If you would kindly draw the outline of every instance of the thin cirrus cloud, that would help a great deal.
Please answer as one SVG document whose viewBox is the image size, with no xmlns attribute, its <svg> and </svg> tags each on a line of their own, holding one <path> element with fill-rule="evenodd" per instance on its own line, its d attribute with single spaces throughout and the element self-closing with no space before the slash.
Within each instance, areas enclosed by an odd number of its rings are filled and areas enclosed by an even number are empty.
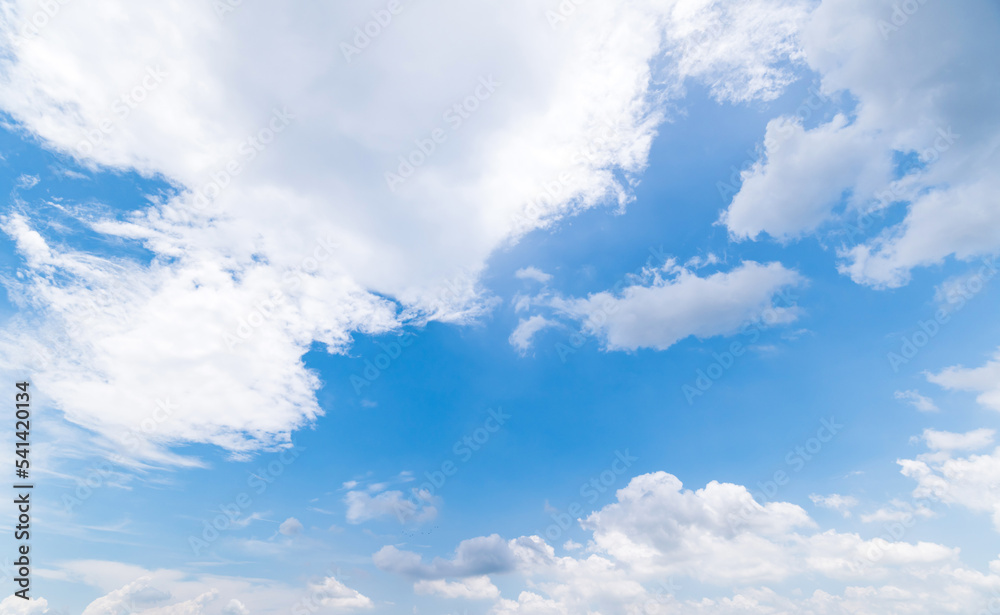
<svg viewBox="0 0 1000 615">
<path fill-rule="evenodd" d="M 408 5 L 364 53 L 345 58 L 340 47 L 371 16 L 359 6 L 298 3 L 237 9 L 221 17 L 207 4 L 189 0 L 144 10 L 117 0 L 92 7 L 64 3 L 38 32 L 22 37 L 20 27 L 36 8 L 26 0 L 5 4 L 0 109 L 46 145 L 90 167 L 135 171 L 167 180 L 180 191 L 123 215 L 87 214 L 83 220 L 94 232 L 143 246 L 152 256 L 150 263 L 100 257 L 44 237 L 29 210 L 15 212 L 2 222 L 25 261 L 20 276 L 8 282 L 38 310 L 21 315 L 0 341 L 6 349 L 28 345 L 35 377 L 68 420 L 98 434 L 97 443 L 139 463 L 193 464 L 167 451 L 173 444 L 211 443 L 239 457 L 289 445 L 291 434 L 323 413 L 314 397 L 320 381 L 300 359 L 314 342 L 345 353 L 353 333 L 378 334 L 429 321 L 468 322 L 491 306 L 477 280 L 494 249 L 577 211 L 604 204 L 626 205 L 668 101 L 683 94 L 686 81 L 704 82 L 718 101 L 771 100 L 795 77 L 789 63 L 802 61 L 796 34 L 808 13 L 808 2 L 770 0 L 742 3 L 640 1 L 589 6 L 558 27 L 551 26 L 542 7 L 526 1 L 476 7 L 458 2 Z M 148 431 L 135 428 L 168 399 L 177 410 Z M 115 309 L 81 310 L 108 295 Z"/>
</svg>

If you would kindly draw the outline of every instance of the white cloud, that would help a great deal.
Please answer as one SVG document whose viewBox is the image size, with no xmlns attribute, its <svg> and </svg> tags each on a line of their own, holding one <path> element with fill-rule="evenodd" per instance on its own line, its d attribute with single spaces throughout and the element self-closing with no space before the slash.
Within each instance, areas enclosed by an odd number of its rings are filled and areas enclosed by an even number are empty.
<svg viewBox="0 0 1000 615">
<path fill-rule="evenodd" d="M 460 598 L 467 599 L 495 599 L 499 597 L 499 590 L 490 580 L 488 576 L 477 576 L 454 582 L 450 582 L 443 580 L 421 580 L 414 584 L 414 589 L 417 594 L 436 595 L 450 599 Z"/>
<path fill-rule="evenodd" d="M 778 263 L 761 264 L 747 260 L 733 270 L 701 277 L 686 269 L 667 263 L 672 277 L 662 277 L 658 270 L 650 283 L 625 286 L 619 294 L 607 291 L 589 295 L 586 299 L 552 299 L 549 304 L 560 312 L 583 323 L 585 330 L 600 336 L 608 350 L 664 349 L 689 336 L 704 338 L 735 333 L 753 321 L 762 321 L 766 325 L 791 322 L 797 318 L 798 310 L 787 296 L 782 299 L 783 306 L 775 303 L 776 294 L 804 283 L 802 276 Z"/>
<path fill-rule="evenodd" d="M 474 538 L 462 541 L 456 549 L 454 560 L 436 558 L 429 564 L 424 564 L 418 554 L 407 551 L 402 551 L 391 545 L 384 547 L 372 556 L 376 566 L 383 570 L 415 578 L 427 580 L 442 579 L 448 577 L 468 577 L 485 575 L 512 570 L 516 562 L 516 557 L 509 544 L 495 534 L 490 536 Z"/>
<path fill-rule="evenodd" d="M 809 497 L 812 502 L 818 506 L 831 509 L 842 513 L 845 518 L 851 515 L 850 509 L 858 506 L 858 500 L 852 496 L 845 496 L 838 494 L 833 494 L 826 496 L 815 494 L 811 494 Z"/>
<path fill-rule="evenodd" d="M 509 343 L 516 348 L 523 354 L 532 346 L 534 335 L 547 328 L 558 326 L 557 322 L 538 315 L 525 319 L 521 319 L 509 338 Z"/>
<path fill-rule="evenodd" d="M 250 611 L 243 603 L 236 599 L 232 599 L 223 611 L 224 615 L 250 615 Z"/>
<path fill-rule="evenodd" d="M 331 609 L 335 612 L 348 612 L 356 610 L 364 610 L 372 608 L 374 605 L 371 599 L 348 587 L 333 577 L 328 577 L 318 584 L 310 584 L 309 589 L 309 597 L 321 607 Z"/>
<path fill-rule="evenodd" d="M 401 523 L 423 523 L 434 519 L 437 515 L 437 508 L 434 504 L 435 500 L 431 494 L 425 491 L 415 490 L 409 498 L 402 491 L 392 490 L 379 493 L 373 496 L 366 491 L 349 491 L 345 496 L 345 501 L 347 505 L 346 518 L 349 523 L 358 524 L 371 520 L 385 517 L 394 519 Z"/>
<path fill-rule="evenodd" d="M 300 521 L 293 517 L 290 517 L 280 524 L 279 529 L 279 533 L 286 536 L 293 536 L 298 534 L 303 530 L 303 526 Z"/>
<path fill-rule="evenodd" d="M 938 412 L 939 408 L 935 404 L 933 400 L 922 395 L 917 390 L 908 390 L 904 391 L 896 391 L 893 396 L 899 400 L 903 400 L 909 403 L 920 412 Z"/>
<path fill-rule="evenodd" d="M 95 588 L 105 594 L 88 605 L 83 611 L 83 615 L 105 615 L 109 613 L 140 613 L 144 615 L 242 615 L 278 615 L 298 610 L 320 613 L 344 613 L 373 608 L 373 601 L 329 575 L 313 582 L 298 586 L 256 578 L 246 578 L 206 574 L 196 574 L 168 569 L 148 570 L 138 566 L 99 560 L 78 560 L 61 563 L 51 574 L 58 575 L 63 582 L 78 583 Z M 4 602 L 0 610 L 5 615 L 34 615 L 44 611 L 4 611 Z"/>
<path fill-rule="evenodd" d="M 882 288 L 905 285 L 913 268 L 942 262 L 946 258 L 970 259 L 1000 251 L 1000 210 L 992 204 L 1000 182 L 994 170 L 1000 163 L 994 144 L 1000 132 L 1000 111 L 985 103 L 966 104 L 968 100 L 991 100 L 1000 93 L 997 65 L 985 60 L 1000 54 L 1000 41 L 986 34 L 997 29 L 1000 18 L 988 0 L 973 2 L 967 11 L 955 12 L 946 3 L 919 3 L 919 10 L 896 30 L 885 29 L 898 5 L 894 0 L 825 0 L 812 12 L 800 35 L 806 63 L 822 77 L 821 93 L 851 100 L 852 108 L 807 130 L 795 117 L 778 118 L 769 122 L 764 140 L 764 159 L 744 173 L 742 186 L 722 219 L 734 236 L 753 238 L 764 232 L 781 239 L 798 237 L 830 219 L 835 206 L 843 200 L 848 204 L 842 218 L 845 228 L 854 227 L 842 251 L 841 271 L 858 282 Z M 875 228 L 857 229 L 860 212 L 871 212 L 877 220 L 891 202 L 909 202 L 903 220 L 872 236 Z M 894 151 L 920 157 L 922 163 L 907 176 L 894 182 L 892 163 Z M 816 122 L 819 98 L 807 98 L 797 112 Z M 930 50 L 925 43 L 929 39 L 950 41 L 947 50 Z"/>
<path fill-rule="evenodd" d="M 1000 585 L 1000 562 L 992 563 L 988 574 L 964 568 L 958 561 L 958 550 L 927 542 L 909 543 L 897 537 L 866 539 L 857 534 L 818 529 L 803 509 L 787 502 L 757 503 L 743 486 L 713 482 L 698 490 L 685 490 L 675 476 L 661 472 L 638 476 L 617 493 L 617 501 L 589 515 L 582 524 L 591 536 L 587 550 L 578 556 L 557 557 L 553 548 L 536 536 L 503 541 L 497 536 L 479 538 L 474 550 L 464 540 L 455 559 L 424 563 L 420 555 L 387 546 L 374 556 L 377 565 L 384 570 L 420 578 L 479 577 L 485 568 L 507 572 L 507 587 L 490 612 L 494 615 L 554 614 L 565 615 L 590 612 L 699 615 L 749 613 L 821 613 L 836 615 L 864 612 L 934 613 L 943 612 L 975 612 Z M 810 590 L 806 583 L 824 588 Z M 460 552 L 475 551 L 475 557 Z"/>
<path fill-rule="evenodd" d="M 862 172 L 887 176 L 889 170 L 888 157 L 872 166 L 870 158 L 871 140 L 858 138 L 849 128 L 847 117 L 839 115 L 829 123 L 807 131 L 801 123 L 785 118 L 774 119 L 768 124 L 764 141 L 767 158 L 742 173 L 742 185 L 721 220 L 735 237 L 755 239 L 764 232 L 781 239 L 793 238 L 813 230 L 826 219 L 840 199 L 845 186 L 853 184 Z"/>
<path fill-rule="evenodd" d="M 930 429 L 925 429 L 921 437 L 926 443 L 928 448 L 935 450 L 953 451 L 960 450 L 979 450 L 992 444 L 994 440 L 995 430 L 991 429 L 982 428 L 963 433 L 955 433 Z"/>
<path fill-rule="evenodd" d="M 90 7 L 67 2 L 36 35 L 20 38 L 16 30 L 37 8 L 31 0 L 4 4 L 0 108 L 49 147 L 77 157 L 85 164 L 159 175 L 187 191 L 115 219 L 84 209 L 84 222 L 99 233 L 146 247 L 151 262 L 116 261 L 46 242 L 32 216 L 9 216 L 4 225 L 25 261 L 20 275 L 8 281 L 31 309 L 8 325 L 3 345 L 37 355 L 28 367 L 14 352 L 3 352 L 15 369 L 28 368 L 69 420 L 95 431 L 114 449 L 157 400 L 172 399 L 179 411 L 150 434 L 140 432 L 132 457 L 164 463 L 185 463 L 162 450 L 175 443 L 209 443 L 243 455 L 289 443 L 291 431 L 310 424 L 321 412 L 314 395 L 320 383 L 300 359 L 315 341 L 344 353 L 353 333 L 381 333 L 430 319 L 465 323 L 492 305 L 476 283 L 490 253 L 532 230 L 597 204 L 625 205 L 642 170 L 668 98 L 681 95 L 688 79 L 706 84 L 719 100 L 772 99 L 791 80 L 797 33 L 810 3 L 786 0 L 733 3 L 646 0 L 589 4 L 556 29 L 546 20 L 546 8 L 528 0 L 478 6 L 473 13 L 459 0 L 409 6 L 362 55 L 344 58 L 339 45 L 371 16 L 356 5 L 302 3 L 242 6 L 237 17 L 220 21 L 209 3 L 185 0 L 141 10 L 121 0 Z M 390 190 L 385 176 L 437 131 L 446 137 L 406 181 Z M 460 125 L 446 112 L 478 91 L 479 109 Z M 86 308 L 108 293 L 115 299 L 95 313 Z M 200 194 L 214 182 L 223 187 L 208 201 Z M 250 334 L 230 349 L 224 334 L 237 338 L 241 330 Z M 268 305 L 280 289 L 282 301 Z"/>
<path fill-rule="evenodd" d="M 552 275 L 544 272 L 534 266 L 530 266 L 517 270 L 514 275 L 519 279 L 526 280 L 533 280 L 545 285 L 552 279 Z"/>
<path fill-rule="evenodd" d="M 39 599 L 33 598 L 26 600 L 16 596 L 10 595 L 0 602 L 0 615 L 42 615 L 48 612 L 48 602 L 43 598 Z"/>
<path fill-rule="evenodd" d="M 1000 411 L 1000 351 L 998 351 L 993 360 L 989 361 L 979 368 L 967 368 L 960 366 L 949 367 L 936 374 L 927 374 L 928 381 L 950 390 L 970 391 L 978 393 L 977 402 L 985 407 L 995 410 Z"/>
<path fill-rule="evenodd" d="M 917 484 L 913 492 L 914 497 L 934 499 L 949 504 L 957 504 L 977 512 L 990 513 L 996 530 L 1000 531 L 1000 449 L 996 449 L 992 453 L 962 457 L 953 457 L 949 449 L 933 453 L 920 455 L 915 459 L 898 459 L 902 474 L 915 480 Z M 960 434 L 944 434 L 943 441 L 936 444 L 957 445 L 961 449 L 966 443 L 952 437 Z"/>
</svg>

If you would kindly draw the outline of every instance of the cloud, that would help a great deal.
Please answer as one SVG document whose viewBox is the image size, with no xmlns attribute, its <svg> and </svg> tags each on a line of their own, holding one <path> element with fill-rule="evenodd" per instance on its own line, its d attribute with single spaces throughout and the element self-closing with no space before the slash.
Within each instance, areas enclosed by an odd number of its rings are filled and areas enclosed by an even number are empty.
<svg viewBox="0 0 1000 615">
<path fill-rule="evenodd" d="M 744 486 L 712 482 L 698 490 L 685 489 L 677 478 L 662 471 L 635 477 L 616 494 L 616 501 L 588 515 L 581 525 L 589 535 L 587 550 L 577 556 L 558 557 L 552 547 L 535 535 L 504 541 L 497 535 L 479 538 L 477 560 L 502 561 L 510 593 L 503 591 L 493 606 L 493 614 L 642 613 L 714 614 L 815 612 L 836 615 L 860 612 L 944 612 L 961 602 L 961 610 L 973 612 L 990 597 L 990 587 L 1000 587 L 1000 575 L 964 569 L 958 561 L 958 550 L 927 542 L 909 543 L 896 536 L 865 539 L 857 534 L 819 529 L 802 508 L 787 502 L 757 503 Z M 478 578 L 483 565 L 457 565 L 462 556 L 426 564 L 418 554 L 387 546 L 374 556 L 377 565 L 384 570 L 418 578 L 439 579 L 449 576 Z M 418 585 L 422 587 L 451 587 L 448 583 Z M 990 570 L 1000 570 L 1000 562 L 992 562 Z M 462 541 L 459 552 L 472 542 Z"/>
<path fill-rule="evenodd" d="M 277 615 L 300 609 L 313 612 L 345 613 L 374 607 L 373 601 L 329 575 L 315 581 L 298 586 L 263 579 L 192 573 L 168 569 L 148 570 L 138 566 L 99 560 L 75 560 L 61 563 L 51 572 L 66 582 L 84 584 L 105 593 L 83 609 L 83 615 L 104 615 L 108 613 L 141 613 L 145 615 L 206 615 L 220 613 L 228 615 Z M 34 615 L 43 611 L 4 611 L 5 602 L 0 607 L 0 613 L 14 615 Z"/>
<path fill-rule="evenodd" d="M 232 599 L 223 611 L 224 615 L 250 615 L 250 611 L 243 603 L 236 599 Z"/>
<path fill-rule="evenodd" d="M 374 604 L 371 599 L 352 589 L 332 577 L 328 577 L 318 584 L 309 584 L 309 596 L 321 607 L 331 609 L 335 612 L 348 612 L 356 610 L 364 610 L 372 608 Z"/>
<path fill-rule="evenodd" d="M 349 524 L 359 524 L 367 521 L 386 517 L 390 517 L 401 523 L 423 523 L 434 519 L 437 515 L 437 508 L 434 504 L 434 497 L 426 491 L 414 490 L 412 497 L 406 497 L 403 492 L 396 490 L 379 492 L 375 497 L 364 491 L 349 491 L 344 498 L 347 505 L 346 518 Z"/>
<path fill-rule="evenodd" d="M 774 300 L 779 293 L 804 283 L 802 276 L 778 263 L 761 264 L 748 260 L 733 270 L 700 277 L 692 272 L 669 263 L 665 268 L 671 268 L 672 277 L 663 277 L 658 270 L 649 283 L 627 285 L 618 293 L 606 291 L 589 295 L 586 299 L 553 299 L 550 304 L 560 313 L 582 322 L 585 329 L 601 337 L 608 350 L 664 349 L 689 336 L 704 338 L 735 333 L 753 321 L 760 320 L 769 325 L 794 321 L 799 313 L 788 297 L 783 298 L 784 305 L 777 305 Z"/>
<path fill-rule="evenodd" d="M 591 207 L 628 204 L 670 100 L 682 96 L 687 83 L 705 84 L 719 101 L 773 100 L 795 76 L 792 63 L 802 59 L 796 36 L 811 3 L 804 1 L 592 3 L 554 29 L 543 6 L 524 0 L 470 10 L 459 0 L 409 6 L 363 54 L 345 58 L 341 47 L 370 16 L 356 6 L 302 2 L 241 7 L 238 19 L 219 20 L 210 3 L 185 0 L 142 10 L 123 0 L 106 1 L 96 11 L 68 2 L 35 34 L 23 38 L 18 28 L 38 9 L 31 0 L 18 0 L 4 6 L 0 108 L 21 128 L 90 169 L 134 170 L 174 186 L 147 205 L 118 215 L 82 208 L 81 220 L 92 232 L 145 250 L 148 258 L 133 260 L 86 253 L 73 236 L 56 244 L 34 214 L 10 214 L 2 227 L 18 246 L 21 274 L 6 281 L 27 308 L 7 325 L 0 340 L 11 369 L 29 369 L 67 419 L 98 434 L 98 445 L 121 450 L 126 433 L 138 441 L 128 456 L 161 464 L 192 463 L 164 451 L 174 444 L 207 443 L 243 456 L 289 444 L 291 432 L 313 423 L 322 412 L 314 396 L 321 382 L 301 358 L 316 343 L 332 352 L 346 352 L 354 334 L 379 334 L 431 320 L 464 324 L 480 316 L 494 304 L 477 282 L 491 253 L 528 233 Z M 136 428 L 157 400 L 171 399 L 179 410 L 150 434 Z M 453 111 L 474 99 L 474 111 Z M 430 27 L 442 35 L 427 40 Z"/>
<path fill-rule="evenodd" d="M 809 497 L 812 502 L 818 506 L 831 509 L 842 513 L 845 518 L 850 517 L 851 515 L 850 509 L 858 505 L 858 500 L 852 496 L 845 496 L 838 494 L 833 494 L 826 496 L 815 494 L 811 494 Z"/>
<path fill-rule="evenodd" d="M 450 599 L 460 598 L 477 600 L 482 599 L 495 599 L 499 597 L 499 590 L 490 580 L 488 576 L 479 576 L 465 579 L 455 582 L 450 582 L 443 580 L 422 580 L 414 584 L 414 590 L 417 594 L 436 595 Z"/>
<path fill-rule="evenodd" d="M 922 395 L 917 390 L 907 390 L 905 391 L 897 391 L 893 394 L 896 399 L 906 401 L 919 411 L 924 412 L 938 412 L 939 408 L 935 404 L 933 400 Z"/>
<path fill-rule="evenodd" d="M 507 542 L 495 534 L 490 536 L 474 538 L 462 541 L 456 549 L 454 560 L 435 558 L 430 564 L 424 564 L 418 554 L 407 551 L 402 551 L 391 545 L 384 547 L 373 555 L 373 560 L 378 569 L 420 579 L 432 580 L 450 577 L 475 577 L 512 570 L 515 565 L 515 556 Z"/>
<path fill-rule="evenodd" d="M 557 322 L 536 314 L 527 319 L 521 319 L 509 338 L 509 343 L 516 348 L 523 354 L 531 347 L 535 335 L 544 329 L 558 326 Z"/>
<path fill-rule="evenodd" d="M 983 406 L 1000 412 L 1000 351 L 998 351 L 993 360 L 989 361 L 979 368 L 967 368 L 960 366 L 952 366 L 936 374 L 927 374 L 928 380 L 946 389 L 978 392 L 977 402 Z"/>
<path fill-rule="evenodd" d="M 735 237 L 756 238 L 763 232 L 785 241 L 814 231 L 825 221 L 840 217 L 841 271 L 860 283 L 882 288 L 907 284 L 912 268 L 937 264 L 949 257 L 968 260 L 1000 251 L 1000 213 L 991 199 L 1000 186 L 994 170 L 1000 162 L 994 143 L 1000 131 L 1000 113 L 995 106 L 964 101 L 994 99 L 1000 92 L 999 67 L 984 60 L 1000 53 L 1000 42 L 985 34 L 997 28 L 1000 18 L 988 0 L 973 2 L 967 11 L 956 13 L 943 3 L 920 3 L 918 11 L 900 28 L 891 23 L 898 5 L 891 0 L 825 0 L 811 13 L 800 34 L 804 59 L 821 78 L 820 90 L 803 101 L 796 114 L 771 120 L 766 128 L 761 161 L 741 174 L 742 185 L 721 220 Z M 825 98 L 850 101 L 832 118 L 818 116 Z M 944 53 L 933 52 L 925 46 L 929 37 L 953 42 Z M 895 206 L 902 218 L 880 230 L 871 221 L 896 219 Z M 899 155 L 916 162 L 902 171 L 894 164 Z"/>
<path fill-rule="evenodd" d="M 33 598 L 26 600 L 16 596 L 12 595 L 5 598 L 0 604 L 0 615 L 42 615 L 48 612 L 48 602 L 43 598 Z"/>
<path fill-rule="evenodd" d="M 552 275 L 548 274 L 533 266 L 518 269 L 515 273 L 515 277 L 524 280 L 533 280 L 542 284 L 546 284 L 552 279 Z"/>
<path fill-rule="evenodd" d="M 963 434 L 925 429 L 923 433 L 922 438 L 930 449 L 935 450 L 953 451 L 958 450 L 976 450 L 984 448 L 992 444 L 994 440 L 995 430 L 982 428 L 967 432 Z"/>
<path fill-rule="evenodd" d="M 295 517 L 290 517 L 280 524 L 279 529 L 279 533 L 286 536 L 293 536 L 298 534 L 303 530 L 303 525 Z"/>
<path fill-rule="evenodd" d="M 990 513 L 995 527 L 1000 532 L 1000 449 L 995 449 L 992 453 L 962 457 L 953 457 L 950 447 L 937 452 L 918 456 L 914 459 L 901 459 L 897 461 L 901 468 L 901 473 L 917 482 L 913 492 L 914 497 L 934 499 L 947 504 L 957 504 L 976 512 Z M 954 434 L 935 432 L 927 441 L 943 447 L 955 446 L 956 451 L 969 447 L 978 447 L 987 439 L 992 440 L 992 432 L 986 435 Z"/>
</svg>

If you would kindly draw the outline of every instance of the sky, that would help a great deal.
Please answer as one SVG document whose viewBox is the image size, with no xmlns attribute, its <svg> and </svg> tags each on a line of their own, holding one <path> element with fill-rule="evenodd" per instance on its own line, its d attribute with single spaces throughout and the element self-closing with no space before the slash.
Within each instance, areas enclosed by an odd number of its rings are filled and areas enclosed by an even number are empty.
<svg viewBox="0 0 1000 615">
<path fill-rule="evenodd" d="M 1000 319 L 1000 108 L 1000 7 L 989 0 L 670 0 L 287 3 L 182 0 L 143 7 L 118 0 L 13 0 L 0 7 L 0 316 L 0 372 L 13 404 L 19 382 L 29 382 L 32 496 L 29 600 L 19 597 L 15 506 L 4 505 L 0 615 L 317 615 L 342 613 L 460 615 L 984 614 L 1000 612 Z M 13 461 L 17 437 L 12 420 L 0 439 Z"/>
</svg>

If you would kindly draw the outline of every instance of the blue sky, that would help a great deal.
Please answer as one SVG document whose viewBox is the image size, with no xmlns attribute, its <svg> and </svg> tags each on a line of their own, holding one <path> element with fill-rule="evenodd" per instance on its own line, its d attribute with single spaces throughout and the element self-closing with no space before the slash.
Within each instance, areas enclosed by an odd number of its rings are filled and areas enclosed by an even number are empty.
<svg viewBox="0 0 1000 615">
<path fill-rule="evenodd" d="M 32 381 L 35 498 L 32 601 L 5 597 L 0 614 L 217 615 L 332 613 L 646 614 L 987 612 L 1000 590 L 997 419 L 1000 403 L 997 166 L 996 6 L 984 0 L 958 9 L 942 2 L 632 0 L 604 4 L 362 3 L 345 8 L 176 5 L 143 12 L 113 1 L 89 11 L 69 2 L 17 2 L 4 11 L 0 143 L 2 316 L 0 367 L 7 382 Z M 408 157 L 413 171 L 391 188 L 384 179 Z M 346 58 L 341 45 L 369 41 Z M 15 591 L 8 557 L 3 582 Z"/>
</svg>

